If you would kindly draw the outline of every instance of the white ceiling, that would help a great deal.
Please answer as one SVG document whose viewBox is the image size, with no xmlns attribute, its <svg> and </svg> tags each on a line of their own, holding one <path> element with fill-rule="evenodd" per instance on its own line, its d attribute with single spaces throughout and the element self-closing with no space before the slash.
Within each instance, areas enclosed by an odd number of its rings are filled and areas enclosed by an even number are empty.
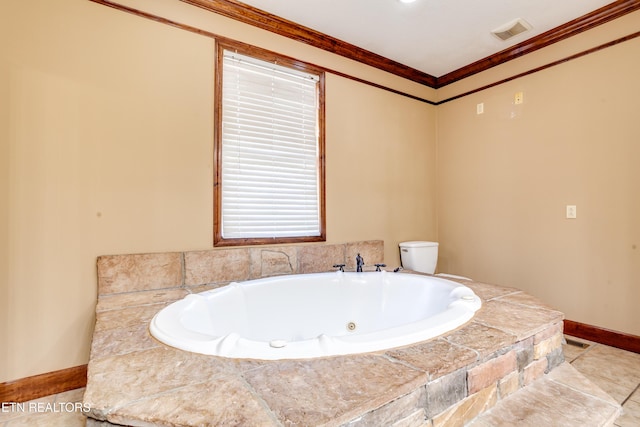
<svg viewBox="0 0 640 427">
<path fill-rule="evenodd" d="M 613 2 L 608 0 L 418 0 L 413 3 L 406 4 L 396 0 L 241 0 L 246 4 L 388 58 L 436 77 L 442 76 L 584 15 Z M 491 31 L 521 17 L 533 27 L 530 31 L 520 34 L 506 41 L 502 41 L 492 35 Z"/>
</svg>

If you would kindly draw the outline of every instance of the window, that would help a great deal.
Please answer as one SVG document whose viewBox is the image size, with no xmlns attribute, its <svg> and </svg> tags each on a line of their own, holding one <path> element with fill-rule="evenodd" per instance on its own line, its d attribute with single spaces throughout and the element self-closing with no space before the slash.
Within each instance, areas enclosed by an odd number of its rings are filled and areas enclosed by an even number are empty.
<svg viewBox="0 0 640 427">
<path fill-rule="evenodd" d="M 214 184 L 214 246 L 325 241 L 324 174 L 324 73 L 314 67 L 255 48 L 247 48 L 219 43 L 217 48 L 218 58 L 216 73 L 216 132 L 214 153 L 216 170 Z"/>
</svg>

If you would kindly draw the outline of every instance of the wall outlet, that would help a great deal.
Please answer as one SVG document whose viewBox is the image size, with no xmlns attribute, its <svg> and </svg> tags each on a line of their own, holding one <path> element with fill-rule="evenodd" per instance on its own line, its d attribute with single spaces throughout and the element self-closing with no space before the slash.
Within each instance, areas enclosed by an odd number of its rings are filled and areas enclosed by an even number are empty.
<svg viewBox="0 0 640 427">
<path fill-rule="evenodd" d="M 577 210 L 575 205 L 567 205 L 566 208 L 566 218 L 569 219 L 576 219 L 577 217 Z"/>
<path fill-rule="evenodd" d="M 517 105 L 522 104 L 523 102 L 523 92 L 517 92 L 514 97 L 514 104 Z"/>
</svg>

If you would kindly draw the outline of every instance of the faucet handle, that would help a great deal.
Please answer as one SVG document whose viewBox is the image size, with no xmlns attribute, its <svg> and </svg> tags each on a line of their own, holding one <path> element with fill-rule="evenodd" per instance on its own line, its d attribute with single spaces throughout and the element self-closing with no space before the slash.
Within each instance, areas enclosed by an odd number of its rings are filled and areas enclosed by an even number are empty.
<svg viewBox="0 0 640 427">
<path fill-rule="evenodd" d="M 344 272 L 344 270 L 345 264 L 334 264 L 333 267 L 335 268 L 339 268 L 339 271 Z"/>
<path fill-rule="evenodd" d="M 374 264 L 376 267 L 376 272 L 380 272 L 381 271 L 381 267 L 386 267 L 386 264 L 382 263 L 378 263 Z"/>
</svg>

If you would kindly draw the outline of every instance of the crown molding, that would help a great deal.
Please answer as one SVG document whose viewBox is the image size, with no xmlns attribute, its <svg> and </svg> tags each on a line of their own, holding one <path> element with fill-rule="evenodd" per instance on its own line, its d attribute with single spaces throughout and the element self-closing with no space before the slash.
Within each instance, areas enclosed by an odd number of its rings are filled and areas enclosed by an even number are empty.
<svg viewBox="0 0 640 427">
<path fill-rule="evenodd" d="M 253 7 L 234 0 L 180 0 L 186 3 L 202 8 L 206 10 L 283 36 L 376 68 L 430 87 L 436 87 L 437 79 L 433 76 L 338 39 Z"/>
<path fill-rule="evenodd" d="M 588 30 L 632 12 L 640 9 L 640 0 L 619 0 L 583 16 L 495 54 L 480 60 L 447 74 L 437 78 L 437 88 L 442 87 L 493 67 L 525 55 Z"/>
<path fill-rule="evenodd" d="M 442 87 L 540 49 L 640 9 L 640 0 L 618 0 L 599 9 L 500 52 L 439 77 L 433 76 L 335 38 L 234 0 L 179 0 L 206 10 L 280 35 L 379 69 L 435 89 Z"/>
</svg>

